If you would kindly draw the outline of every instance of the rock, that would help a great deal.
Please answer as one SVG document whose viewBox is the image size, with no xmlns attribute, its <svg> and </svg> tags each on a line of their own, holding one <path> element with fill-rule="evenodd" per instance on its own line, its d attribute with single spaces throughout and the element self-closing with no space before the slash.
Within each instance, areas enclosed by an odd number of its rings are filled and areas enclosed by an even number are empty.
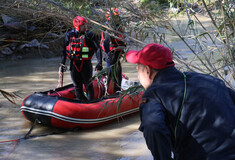
<svg viewBox="0 0 235 160">
<path fill-rule="evenodd" d="M 18 50 L 21 50 L 26 47 L 30 48 L 33 47 L 44 48 L 48 49 L 50 48 L 46 45 L 42 44 L 39 43 L 37 39 L 33 39 L 32 41 L 27 44 L 20 45 L 18 48 Z"/>
<path fill-rule="evenodd" d="M 7 55 L 12 55 L 13 53 L 13 51 L 8 47 L 6 47 L 2 49 L 1 52 L 2 54 Z"/>
<path fill-rule="evenodd" d="M 3 26 L 4 26 L 8 29 L 15 32 L 22 32 L 26 30 L 31 31 L 32 31 L 36 28 L 34 26 L 30 26 L 28 27 L 26 23 L 24 23 L 18 22 L 20 21 L 15 18 L 10 17 L 4 14 L 1 14 L 2 19 L 4 23 Z"/>
</svg>

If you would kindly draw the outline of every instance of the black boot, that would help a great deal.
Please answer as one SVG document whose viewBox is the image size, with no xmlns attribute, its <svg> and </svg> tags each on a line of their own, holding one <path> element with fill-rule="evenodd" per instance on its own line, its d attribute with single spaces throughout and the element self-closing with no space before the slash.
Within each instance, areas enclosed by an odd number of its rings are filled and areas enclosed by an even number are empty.
<svg viewBox="0 0 235 160">
<path fill-rule="evenodd" d="M 77 88 L 75 88 L 75 92 L 76 98 L 77 99 L 81 101 L 87 101 L 88 100 L 86 96 L 84 94 L 83 90 L 81 90 Z"/>
</svg>

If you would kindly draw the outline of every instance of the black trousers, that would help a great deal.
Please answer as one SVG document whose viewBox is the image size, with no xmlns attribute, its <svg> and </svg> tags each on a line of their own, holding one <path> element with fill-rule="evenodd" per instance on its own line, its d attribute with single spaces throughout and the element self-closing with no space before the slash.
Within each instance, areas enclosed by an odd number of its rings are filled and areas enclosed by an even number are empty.
<svg viewBox="0 0 235 160">
<path fill-rule="evenodd" d="M 77 99 L 82 100 L 92 100 L 94 97 L 94 90 L 93 85 L 91 81 L 92 76 L 93 72 L 93 68 L 92 65 L 91 60 L 85 60 L 83 61 L 77 60 L 71 62 L 70 69 L 71 78 L 73 82 L 73 84 L 75 88 L 75 94 Z M 83 84 L 85 85 L 87 97 L 84 95 L 83 88 Z"/>
</svg>

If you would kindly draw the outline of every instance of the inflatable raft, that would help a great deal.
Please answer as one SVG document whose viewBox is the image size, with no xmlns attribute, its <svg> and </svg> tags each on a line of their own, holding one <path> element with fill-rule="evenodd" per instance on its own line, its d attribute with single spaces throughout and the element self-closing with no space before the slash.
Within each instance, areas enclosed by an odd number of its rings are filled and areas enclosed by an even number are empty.
<svg viewBox="0 0 235 160">
<path fill-rule="evenodd" d="M 75 95 L 74 88 L 72 84 L 53 90 L 49 90 L 44 92 L 37 92 L 26 97 L 22 103 L 21 110 L 25 118 L 32 122 L 36 122 L 40 124 L 53 127 L 57 127 L 66 129 L 83 128 L 89 128 L 105 124 L 119 118 L 139 111 L 139 106 L 143 91 L 133 93 L 124 95 L 118 94 L 111 94 L 107 96 L 104 96 L 105 89 L 103 83 L 99 82 L 96 79 L 93 83 L 95 95 L 95 100 L 87 102 L 80 102 L 79 100 L 75 100 Z M 112 90 L 108 92 L 113 92 Z"/>
</svg>

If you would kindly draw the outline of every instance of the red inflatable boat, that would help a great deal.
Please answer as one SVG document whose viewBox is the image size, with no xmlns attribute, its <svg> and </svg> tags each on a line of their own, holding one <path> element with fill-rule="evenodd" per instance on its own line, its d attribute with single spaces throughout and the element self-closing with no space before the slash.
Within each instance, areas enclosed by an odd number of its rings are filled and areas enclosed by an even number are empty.
<svg viewBox="0 0 235 160">
<path fill-rule="evenodd" d="M 139 105 L 141 97 L 142 97 L 143 91 L 140 91 L 129 94 L 124 95 L 120 94 L 111 94 L 107 96 L 104 96 L 104 87 L 103 83 L 99 82 L 96 79 L 93 83 L 95 94 L 95 100 L 84 103 L 74 99 L 75 97 L 74 88 L 72 84 L 54 90 L 50 90 L 43 92 L 37 92 L 25 98 L 21 106 L 21 110 L 25 118 L 33 122 L 37 121 L 39 123 L 43 125 L 68 129 L 79 128 L 88 128 L 93 127 L 104 124 L 111 121 L 116 119 L 139 111 Z"/>
</svg>

